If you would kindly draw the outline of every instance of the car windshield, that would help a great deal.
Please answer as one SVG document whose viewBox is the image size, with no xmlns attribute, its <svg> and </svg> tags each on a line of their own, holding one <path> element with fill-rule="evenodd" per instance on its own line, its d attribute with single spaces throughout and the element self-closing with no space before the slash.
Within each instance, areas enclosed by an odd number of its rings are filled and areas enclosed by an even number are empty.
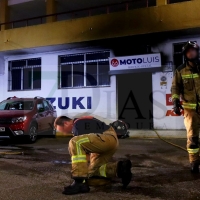
<svg viewBox="0 0 200 200">
<path fill-rule="evenodd" d="M 4 101 L 0 103 L 0 110 L 32 110 L 33 108 L 33 101 Z"/>
</svg>

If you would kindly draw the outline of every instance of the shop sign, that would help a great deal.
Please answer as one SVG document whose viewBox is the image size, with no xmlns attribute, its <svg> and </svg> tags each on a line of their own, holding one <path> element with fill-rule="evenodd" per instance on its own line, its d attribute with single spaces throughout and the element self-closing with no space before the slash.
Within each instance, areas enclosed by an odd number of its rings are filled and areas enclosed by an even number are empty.
<svg viewBox="0 0 200 200">
<path fill-rule="evenodd" d="M 156 54 L 151 54 L 137 55 L 133 56 L 119 57 L 109 58 L 110 68 L 110 70 L 121 70 L 134 69 L 151 68 L 157 68 L 161 67 L 161 57 L 160 53 L 154 53 Z"/>
</svg>

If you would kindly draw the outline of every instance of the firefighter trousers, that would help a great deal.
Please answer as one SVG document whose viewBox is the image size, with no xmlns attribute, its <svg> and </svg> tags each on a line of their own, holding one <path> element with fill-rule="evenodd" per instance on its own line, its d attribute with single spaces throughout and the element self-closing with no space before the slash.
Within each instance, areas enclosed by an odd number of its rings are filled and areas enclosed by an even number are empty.
<svg viewBox="0 0 200 200">
<path fill-rule="evenodd" d="M 184 123 L 186 128 L 187 134 L 187 150 L 189 154 L 189 159 L 190 163 L 197 161 L 199 161 L 199 129 L 200 119 L 200 115 L 197 114 L 196 110 L 192 109 L 184 109 Z"/>
<path fill-rule="evenodd" d="M 72 177 L 73 178 L 88 178 L 94 176 L 98 176 L 105 177 L 109 178 L 116 177 L 117 163 L 117 162 L 113 163 L 109 162 L 113 155 L 116 151 L 118 147 L 118 139 L 116 133 L 112 127 L 111 127 L 106 131 L 102 133 L 104 134 L 93 134 L 95 133 L 80 135 L 81 136 L 76 136 L 71 139 L 69 143 L 69 152 L 71 156 L 72 166 L 72 171 L 71 169 Z M 88 153 L 90 153 L 90 163 L 88 167 L 88 163 L 86 155 Z"/>
</svg>

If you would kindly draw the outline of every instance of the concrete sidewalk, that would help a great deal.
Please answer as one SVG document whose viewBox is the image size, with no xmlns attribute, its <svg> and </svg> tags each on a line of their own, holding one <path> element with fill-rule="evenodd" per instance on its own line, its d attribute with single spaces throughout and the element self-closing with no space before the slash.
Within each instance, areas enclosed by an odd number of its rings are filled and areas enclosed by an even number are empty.
<svg viewBox="0 0 200 200">
<path fill-rule="evenodd" d="M 186 137 L 186 130 L 156 130 L 156 131 L 161 137 L 166 138 L 174 138 L 185 139 Z M 154 130 L 129 130 L 130 134 L 130 137 L 133 138 L 156 138 L 158 137 L 155 132 Z"/>
</svg>

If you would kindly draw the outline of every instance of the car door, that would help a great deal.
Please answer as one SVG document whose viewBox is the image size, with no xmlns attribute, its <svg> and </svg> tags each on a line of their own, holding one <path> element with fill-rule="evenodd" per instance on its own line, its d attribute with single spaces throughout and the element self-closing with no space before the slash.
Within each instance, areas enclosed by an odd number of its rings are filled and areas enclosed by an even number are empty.
<svg viewBox="0 0 200 200">
<path fill-rule="evenodd" d="M 57 113 L 52 104 L 48 101 L 47 100 L 48 105 L 49 105 L 52 118 L 52 127 L 53 125 L 53 124 L 57 116 Z"/>
<path fill-rule="evenodd" d="M 45 100 L 43 100 L 44 108 L 45 109 L 44 116 L 45 114 L 44 120 L 44 124 L 46 125 L 44 125 L 46 130 L 49 130 L 53 128 L 51 127 L 53 119 L 52 112 L 47 101 Z"/>
<path fill-rule="evenodd" d="M 37 111 L 36 120 L 38 124 L 38 131 L 41 132 L 45 131 L 45 111 L 43 102 L 40 100 L 37 102 Z"/>
</svg>

